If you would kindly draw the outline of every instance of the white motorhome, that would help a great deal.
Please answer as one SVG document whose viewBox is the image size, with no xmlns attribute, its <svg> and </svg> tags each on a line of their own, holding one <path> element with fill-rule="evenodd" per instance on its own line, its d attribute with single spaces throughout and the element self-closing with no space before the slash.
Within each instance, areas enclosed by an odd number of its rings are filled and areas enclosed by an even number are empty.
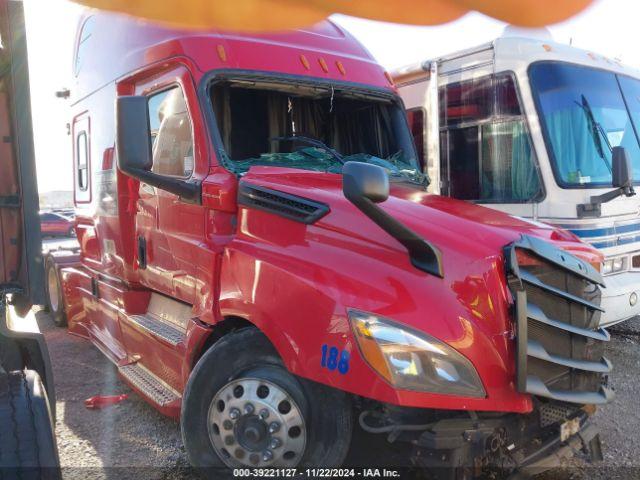
<svg viewBox="0 0 640 480">
<path fill-rule="evenodd" d="M 603 56 L 543 39 L 532 39 L 504 36 L 488 44 L 397 70 L 393 75 L 405 104 L 418 149 L 423 151 L 424 167 L 431 180 L 430 188 L 433 192 L 483 204 L 517 216 L 563 227 L 601 250 L 605 257 L 603 268 L 606 283 L 602 303 L 606 311 L 600 322 L 606 326 L 640 315 L 640 196 L 633 196 L 633 185 L 620 188 L 620 157 L 628 156 L 635 184 L 640 184 L 640 73 Z"/>
</svg>

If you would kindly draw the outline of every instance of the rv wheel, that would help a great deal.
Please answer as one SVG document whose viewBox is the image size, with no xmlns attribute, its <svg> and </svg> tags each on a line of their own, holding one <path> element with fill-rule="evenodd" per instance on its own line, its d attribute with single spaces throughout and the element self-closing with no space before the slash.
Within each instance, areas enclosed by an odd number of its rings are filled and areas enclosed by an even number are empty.
<svg viewBox="0 0 640 480">
<path fill-rule="evenodd" d="M 64 307 L 63 295 L 58 270 L 56 267 L 55 262 L 52 257 L 47 257 L 45 267 L 46 279 L 45 286 L 46 284 L 47 302 L 47 309 L 50 313 L 56 325 L 63 328 L 67 323 L 66 314 Z"/>
<path fill-rule="evenodd" d="M 227 335 L 206 352 L 196 365 L 187 386 L 183 400 L 181 429 L 186 451 L 193 466 L 202 469 L 206 475 L 209 468 L 277 468 L 301 466 L 330 467 L 339 466 L 346 456 L 350 444 L 352 428 L 352 414 L 350 402 L 344 393 L 295 377 L 286 370 L 276 352 L 265 336 L 252 327 Z"/>
</svg>

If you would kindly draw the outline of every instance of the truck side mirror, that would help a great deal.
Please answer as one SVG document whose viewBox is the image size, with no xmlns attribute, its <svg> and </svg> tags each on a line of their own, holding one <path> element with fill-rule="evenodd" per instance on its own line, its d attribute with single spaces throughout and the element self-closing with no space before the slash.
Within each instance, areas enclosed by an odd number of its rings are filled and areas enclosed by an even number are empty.
<svg viewBox="0 0 640 480">
<path fill-rule="evenodd" d="M 147 98 L 143 96 L 123 96 L 116 99 L 116 147 L 118 163 L 118 167 L 122 172 L 147 184 L 177 195 L 183 200 L 192 203 L 201 203 L 201 182 L 197 180 L 188 181 L 152 172 L 153 159 L 151 145 L 150 125 Z"/>
<path fill-rule="evenodd" d="M 387 172 L 380 166 L 360 162 L 348 161 L 343 166 L 343 193 L 348 200 L 382 229 L 404 246 L 408 251 L 411 263 L 417 268 L 425 272 L 442 278 L 444 274 L 440 250 L 399 221 L 376 204 L 386 201 L 389 196 L 389 180 Z"/>
<path fill-rule="evenodd" d="M 150 171 L 152 166 L 152 158 L 150 138 L 150 126 L 147 101 L 145 96 L 126 96 L 117 98 L 116 111 L 117 153 L 118 166 L 125 174 L 134 171 Z"/>
<path fill-rule="evenodd" d="M 631 163 L 627 150 L 623 147 L 617 146 L 619 147 L 613 147 L 612 152 L 612 178 L 614 187 L 624 189 L 626 194 L 633 189 L 633 177 Z"/>
<path fill-rule="evenodd" d="M 387 200 L 389 193 L 389 180 L 386 171 L 380 166 L 358 162 L 349 161 L 344 164 L 342 172 L 343 174 L 343 192 L 346 198 L 352 201 L 362 198 L 366 198 L 375 203 L 379 203 Z"/>
</svg>

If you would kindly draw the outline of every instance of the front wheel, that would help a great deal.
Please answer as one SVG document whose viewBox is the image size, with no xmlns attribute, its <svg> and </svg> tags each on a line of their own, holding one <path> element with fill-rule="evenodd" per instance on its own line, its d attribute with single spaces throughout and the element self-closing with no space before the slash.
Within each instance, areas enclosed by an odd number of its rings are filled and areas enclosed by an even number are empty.
<svg viewBox="0 0 640 480">
<path fill-rule="evenodd" d="M 264 335 L 254 328 L 247 328 L 227 335 L 206 352 L 196 365 L 188 383 L 183 401 L 181 426 L 184 444 L 191 463 L 197 468 L 269 468 L 304 466 L 325 467 L 339 466 L 347 454 L 352 434 L 352 414 L 351 405 L 346 394 L 294 376 L 286 370 L 273 347 Z"/>
</svg>

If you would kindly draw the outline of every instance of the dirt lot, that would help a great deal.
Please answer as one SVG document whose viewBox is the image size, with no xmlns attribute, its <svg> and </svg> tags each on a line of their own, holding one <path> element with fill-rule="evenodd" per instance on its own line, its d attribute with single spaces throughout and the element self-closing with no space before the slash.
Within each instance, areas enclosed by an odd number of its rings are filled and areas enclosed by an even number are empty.
<svg viewBox="0 0 640 480">
<path fill-rule="evenodd" d="M 46 313 L 38 311 L 37 318 L 47 338 L 52 358 L 57 392 L 57 427 L 58 443 L 65 480 L 76 479 L 167 479 L 198 478 L 188 466 L 177 422 L 163 417 L 131 391 L 118 377 L 115 367 L 95 348 L 86 341 L 69 335 L 63 330 L 55 327 Z M 615 366 L 613 381 L 618 396 L 612 404 L 600 409 L 595 420 L 601 431 L 605 461 L 597 465 L 589 465 L 580 460 L 573 460 L 567 467 L 544 474 L 544 480 L 569 479 L 581 479 L 640 478 L 640 321 L 634 321 L 616 329 L 608 348 L 608 356 Z M 119 405 L 101 410 L 87 410 L 83 403 L 85 399 L 98 394 L 108 394 L 130 393 L 129 398 Z"/>
</svg>

